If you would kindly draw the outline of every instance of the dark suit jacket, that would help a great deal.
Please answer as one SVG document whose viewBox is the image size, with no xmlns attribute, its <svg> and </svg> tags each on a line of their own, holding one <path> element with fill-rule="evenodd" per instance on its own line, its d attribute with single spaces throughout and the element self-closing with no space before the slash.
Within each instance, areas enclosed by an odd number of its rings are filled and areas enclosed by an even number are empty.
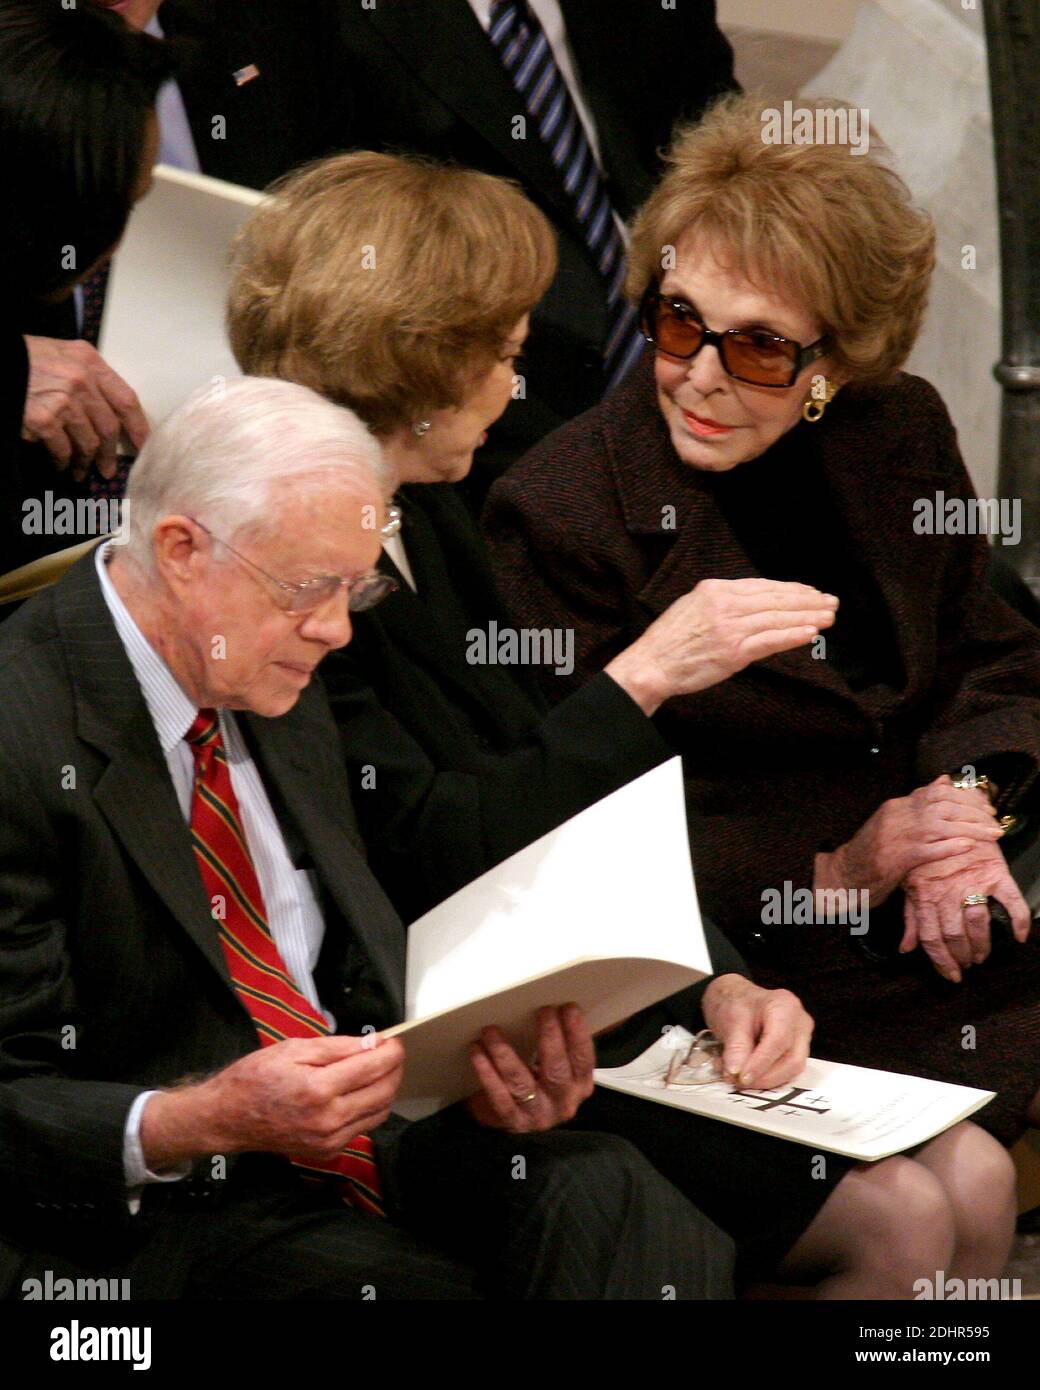
<svg viewBox="0 0 1040 1390">
<path fill-rule="evenodd" d="M 535 312 L 523 370 L 527 399 L 513 403 L 478 456 L 483 474 L 498 470 L 558 424 L 595 403 L 605 387 L 601 353 L 609 329 L 604 287 L 547 147 L 532 128 L 524 140 L 513 139 L 512 121 L 524 108 L 509 75 L 466 0 L 383 0 L 369 9 L 354 0 L 338 0 L 342 60 L 341 75 L 353 97 L 347 143 L 354 147 L 423 153 L 516 180 L 557 229 L 560 259 L 557 277 Z M 716 26 L 714 0 L 685 0 L 669 11 L 654 0 L 560 0 L 568 38 L 597 128 L 605 173 L 614 208 L 625 219 L 646 199 L 659 173 L 659 153 L 678 118 L 696 118 L 713 97 L 734 87 L 731 47 Z"/>
<path fill-rule="evenodd" d="M 302 5 L 289 0 L 165 0 L 159 18 L 176 57 L 177 77 L 203 172 L 210 176 L 260 189 L 297 165 L 334 150 L 350 122 L 350 94 L 335 57 L 335 0 L 306 0 Z M 239 84 L 233 75 L 256 66 L 259 75 Z"/>
<path fill-rule="evenodd" d="M 7 322 L 5 317 L 0 334 L 0 434 L 4 449 L 8 449 L 10 440 L 19 438 L 28 378 L 28 360 L 23 336 Z"/>
<path fill-rule="evenodd" d="M 38 452 L 21 440 L 21 432 L 28 382 L 28 357 L 23 333 L 13 324 L 5 321 L 0 339 L 0 392 L 2 396 L 2 422 L 0 428 L 0 575 L 47 551 L 22 531 L 25 498 L 38 494 L 38 468 L 45 466 L 45 483 L 59 493 L 64 489 L 67 476 L 58 473 L 47 455 L 43 453 L 44 465 Z M 8 611 L 0 605 L 0 621 Z"/>
<path fill-rule="evenodd" d="M 289 0 L 166 0 L 159 15 L 174 56 L 177 76 L 202 171 L 209 176 L 260 189 L 299 164 L 333 151 L 349 127 L 349 89 L 343 82 L 335 57 L 333 0 L 306 0 L 305 13 Z M 90 497 L 87 486 L 74 483 L 68 471 L 58 471 L 43 445 L 22 445 L 0 480 L 1 573 L 89 537 L 91 531 L 33 537 L 21 531 L 21 502 L 28 497 L 41 497 L 47 492 L 74 501 Z M 77 337 L 75 306 L 71 297 L 59 304 L 30 306 L 20 321 L 22 332 L 63 339 Z M 239 85 L 232 75 L 254 65 L 260 75 Z"/>
<path fill-rule="evenodd" d="M 356 619 L 350 646 L 326 658 L 321 670 L 341 732 L 359 821 L 374 872 L 407 922 L 470 880 L 664 759 L 669 750 L 651 722 L 611 678 L 599 672 L 550 712 L 526 668 L 468 663 L 469 632 L 508 623 L 489 573 L 483 544 L 453 485 L 423 484 L 402 488 L 403 535 L 419 593 L 413 593 L 385 555 L 380 567 L 401 579 L 402 589 Z M 605 1066 L 628 1059 L 659 1036 L 664 1023 L 696 1019 L 703 986 L 696 986 L 639 1015 L 628 1028 L 604 1040 L 599 1052 Z M 747 971 L 731 945 L 706 921 L 705 928 L 716 973 Z"/>
<path fill-rule="evenodd" d="M 129 1231 L 122 1158 L 123 1130 L 130 1104 L 143 1089 L 217 1069 L 258 1046 L 255 1027 L 232 987 L 171 779 L 137 681 L 104 603 L 91 554 L 52 589 L 25 604 L 0 632 L 0 1026 L 0 1276 L 15 1250 L 74 1249 L 85 1240 L 99 1262 Z M 320 688 L 307 689 L 292 712 L 279 719 L 239 716 L 297 865 L 315 869 L 322 892 L 327 931 L 316 977 L 320 996 L 345 1031 L 358 1031 L 355 992 L 362 994 L 368 1019 L 379 1027 L 402 1016 L 404 933 L 399 919 L 363 861 L 344 771 L 337 759 L 317 752 L 335 748 L 336 732 Z"/>
<path fill-rule="evenodd" d="M 808 647 L 773 657 L 706 691 L 668 703 L 656 721 L 663 735 L 685 759 L 694 864 L 703 907 L 740 942 L 761 921 L 763 889 L 811 884 L 814 855 L 846 841 L 883 801 L 968 764 L 1001 769 L 1002 810 L 1030 802 L 1040 760 L 1040 639 L 1035 628 L 1010 610 L 985 583 L 987 544 L 982 536 L 914 534 L 916 500 L 973 496 L 948 415 L 933 387 L 904 374 L 888 389 L 839 396 L 820 425 L 797 424 L 797 447 L 818 452 L 824 477 L 860 558 L 874 576 L 897 641 L 906 682 L 854 694 L 832 662 L 814 659 Z M 743 578 L 756 572 L 706 486 L 676 456 L 655 397 L 650 353 L 612 398 L 541 443 L 493 488 L 485 518 L 499 586 L 518 623 L 574 625 L 576 632 L 576 685 L 629 642 L 681 595 L 707 577 Z M 675 529 L 662 526 L 665 506 L 675 507 Z M 813 536 L 794 536 L 790 545 L 813 545 Z"/>
</svg>

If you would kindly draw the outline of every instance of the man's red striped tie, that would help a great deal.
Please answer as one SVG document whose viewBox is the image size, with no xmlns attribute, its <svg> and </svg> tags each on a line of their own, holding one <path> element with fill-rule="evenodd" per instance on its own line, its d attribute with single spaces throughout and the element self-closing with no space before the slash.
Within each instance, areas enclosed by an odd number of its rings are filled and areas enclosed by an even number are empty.
<svg viewBox="0 0 1040 1390">
<path fill-rule="evenodd" d="M 286 1038 L 306 1038 L 330 1034 L 328 1024 L 294 984 L 270 932 L 260 887 L 244 834 L 216 711 L 202 709 L 186 736 L 196 763 L 190 827 L 194 850 L 207 894 L 213 906 L 220 940 L 237 993 L 254 1020 L 263 1047 Z M 339 1179 L 341 1196 L 347 1203 L 384 1216 L 378 1170 L 370 1137 L 358 1134 L 341 1154 L 327 1162 L 293 1158 L 303 1175 L 321 1180 Z"/>
</svg>

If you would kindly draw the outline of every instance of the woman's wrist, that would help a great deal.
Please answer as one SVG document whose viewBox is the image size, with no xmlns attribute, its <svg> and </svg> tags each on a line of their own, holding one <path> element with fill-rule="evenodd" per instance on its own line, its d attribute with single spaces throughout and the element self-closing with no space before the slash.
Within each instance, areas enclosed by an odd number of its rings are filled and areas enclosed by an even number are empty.
<svg viewBox="0 0 1040 1390">
<path fill-rule="evenodd" d="M 631 646 L 610 661 L 604 668 L 604 672 L 619 685 L 647 717 L 652 717 L 671 693 L 663 688 L 664 683 L 660 672 L 642 658 Z"/>
<path fill-rule="evenodd" d="M 814 862 L 813 891 L 831 891 L 852 886 L 846 881 L 845 867 L 841 848 L 835 851 L 817 853 Z"/>
</svg>

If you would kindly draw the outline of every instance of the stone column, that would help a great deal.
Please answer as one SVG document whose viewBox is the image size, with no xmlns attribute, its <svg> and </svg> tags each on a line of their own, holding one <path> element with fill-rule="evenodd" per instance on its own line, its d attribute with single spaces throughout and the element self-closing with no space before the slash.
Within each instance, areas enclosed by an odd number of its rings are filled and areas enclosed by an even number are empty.
<svg viewBox="0 0 1040 1390">
<path fill-rule="evenodd" d="M 1040 107 L 1040 7 L 1035 0 L 984 0 L 995 135 L 1003 280 L 1003 353 L 994 373 L 1004 389 L 998 492 L 1022 502 L 1022 535 L 1020 544 L 1007 553 L 1035 594 L 1040 595 L 1040 153 L 1036 125 Z"/>
</svg>

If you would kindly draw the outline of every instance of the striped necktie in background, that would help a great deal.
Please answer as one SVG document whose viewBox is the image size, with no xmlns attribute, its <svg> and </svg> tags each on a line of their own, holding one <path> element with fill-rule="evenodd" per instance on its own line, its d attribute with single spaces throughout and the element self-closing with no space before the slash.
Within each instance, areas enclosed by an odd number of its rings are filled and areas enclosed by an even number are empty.
<svg viewBox="0 0 1040 1390">
<path fill-rule="evenodd" d="M 489 35 L 559 171 L 591 253 L 606 284 L 610 327 L 603 355 L 609 390 L 626 375 L 645 347 L 634 308 L 624 299 L 625 250 L 603 178 L 574 102 L 542 28 L 525 0 L 492 0 Z"/>
<path fill-rule="evenodd" d="M 80 337 L 96 347 L 98 343 L 110 271 L 110 263 L 107 262 L 89 276 L 82 284 L 82 322 L 80 328 Z"/>
<path fill-rule="evenodd" d="M 216 712 L 203 708 L 186 735 L 196 764 L 190 826 L 193 847 L 208 898 L 224 905 L 223 919 L 217 918 L 220 940 L 235 989 L 254 1021 L 263 1047 L 286 1038 L 305 1038 L 328 1035 L 330 1030 L 325 1020 L 294 984 L 270 931 L 258 878 L 247 846 Z M 357 1135 L 338 1156 L 326 1161 L 302 1158 L 292 1160 L 304 1177 L 320 1181 L 336 1181 L 344 1202 L 374 1214 L 385 1215 L 372 1140 L 366 1135 Z"/>
</svg>

